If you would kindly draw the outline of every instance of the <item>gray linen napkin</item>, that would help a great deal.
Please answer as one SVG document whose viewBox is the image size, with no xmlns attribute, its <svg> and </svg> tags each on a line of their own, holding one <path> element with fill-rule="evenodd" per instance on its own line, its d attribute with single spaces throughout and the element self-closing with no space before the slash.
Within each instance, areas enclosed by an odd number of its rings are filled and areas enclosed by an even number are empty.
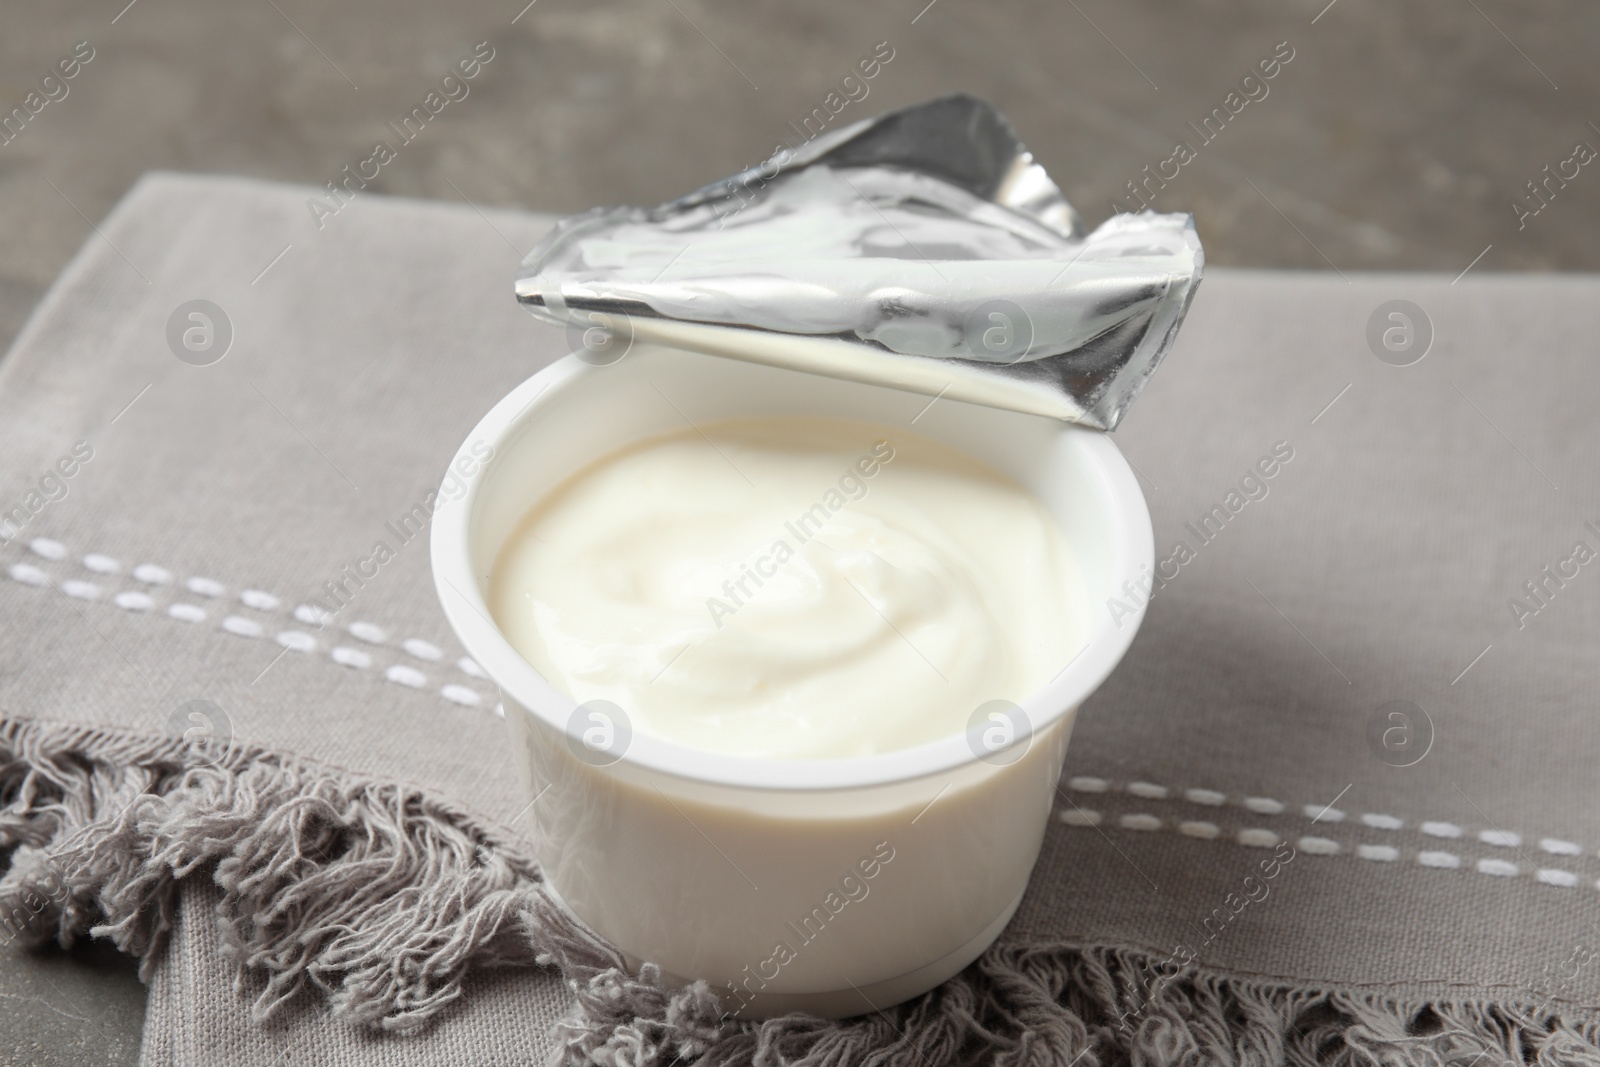
<svg viewBox="0 0 1600 1067">
<path fill-rule="evenodd" d="M 399 537 L 391 523 L 424 497 L 473 422 L 513 385 L 563 352 L 564 339 L 515 307 L 508 278 L 549 219 L 360 195 L 318 226 L 304 188 L 153 174 L 98 227 L 0 366 L 1 534 L 0 843 L 16 845 L 0 896 L 8 932 L 69 938 L 96 926 L 142 960 L 151 989 L 145 1063 L 653 1063 L 702 1056 L 709 1062 L 1006 1063 L 1424 1061 L 1600 1062 L 1600 815 L 1593 804 L 1600 621 L 1600 433 L 1593 421 L 1600 286 L 1594 278 L 1331 276 L 1212 271 L 1174 352 L 1115 437 L 1146 481 L 1164 579 L 1128 660 L 1079 717 L 1053 825 L 1021 910 L 996 947 L 946 986 L 902 1008 L 842 1023 L 721 1021 L 704 991 L 661 992 L 552 908 L 520 843 L 523 804 L 491 686 L 453 643 L 433 600 L 425 536 Z M 300 608 L 381 542 L 395 553 L 326 627 Z"/>
</svg>

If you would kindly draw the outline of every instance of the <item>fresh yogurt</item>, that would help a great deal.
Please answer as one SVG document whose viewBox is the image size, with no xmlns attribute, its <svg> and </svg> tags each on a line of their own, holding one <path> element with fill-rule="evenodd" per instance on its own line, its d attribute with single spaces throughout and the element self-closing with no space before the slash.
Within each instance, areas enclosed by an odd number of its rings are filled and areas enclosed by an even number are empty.
<svg viewBox="0 0 1600 1067">
<path fill-rule="evenodd" d="M 963 731 L 983 704 L 1022 700 L 1055 677 L 1082 646 L 1089 624 L 1079 564 L 1059 527 L 1033 495 L 967 455 L 901 428 L 832 419 L 789 417 L 704 423 L 602 456 L 536 503 L 499 555 L 488 586 L 491 613 L 510 642 L 546 679 L 578 701 L 606 700 L 623 709 L 633 729 L 700 749 L 758 758 L 802 760 L 866 756 L 905 748 Z"/>
</svg>

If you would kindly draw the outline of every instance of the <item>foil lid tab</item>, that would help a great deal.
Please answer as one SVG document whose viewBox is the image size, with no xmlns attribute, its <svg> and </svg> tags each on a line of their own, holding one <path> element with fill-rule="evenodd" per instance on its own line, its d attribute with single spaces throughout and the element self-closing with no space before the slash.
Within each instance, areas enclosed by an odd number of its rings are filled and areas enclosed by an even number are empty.
<svg viewBox="0 0 1600 1067">
<path fill-rule="evenodd" d="M 516 281 L 517 298 L 541 319 L 567 327 L 578 356 L 599 364 L 621 358 L 635 339 L 1053 417 L 1112 430 L 1168 350 L 1200 280 L 1204 254 L 1188 214 L 1117 214 L 1086 235 L 1070 205 L 992 104 L 962 93 L 871 118 L 778 153 L 764 163 L 656 208 L 601 208 L 564 220 L 526 257 Z"/>
</svg>

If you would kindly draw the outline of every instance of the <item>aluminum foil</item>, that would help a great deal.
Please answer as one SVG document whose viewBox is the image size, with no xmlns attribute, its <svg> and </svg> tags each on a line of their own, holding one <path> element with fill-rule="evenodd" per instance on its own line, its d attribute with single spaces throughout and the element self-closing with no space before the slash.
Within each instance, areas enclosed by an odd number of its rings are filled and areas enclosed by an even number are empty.
<svg viewBox="0 0 1600 1067">
<path fill-rule="evenodd" d="M 1119 214 L 1085 234 L 1075 212 L 994 106 L 965 94 L 948 96 L 856 123 L 776 154 L 763 164 L 656 208 L 601 208 L 564 220 L 528 255 L 516 280 L 516 296 L 534 315 L 568 328 L 575 352 L 594 363 L 622 358 L 635 338 L 1058 418 L 1112 430 L 1168 350 L 1200 280 L 1204 254 L 1188 214 Z"/>
</svg>

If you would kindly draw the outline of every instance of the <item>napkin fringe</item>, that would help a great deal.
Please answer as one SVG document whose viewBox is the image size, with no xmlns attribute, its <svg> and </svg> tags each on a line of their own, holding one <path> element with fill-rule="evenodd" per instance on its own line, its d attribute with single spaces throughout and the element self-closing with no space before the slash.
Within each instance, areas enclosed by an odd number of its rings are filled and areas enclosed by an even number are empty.
<svg viewBox="0 0 1600 1067">
<path fill-rule="evenodd" d="M 1413 1001 L 1380 992 L 1323 987 L 1173 965 L 1170 958 L 1123 946 L 999 942 L 956 977 L 921 997 L 885 1011 L 837 1022 L 796 1015 L 755 1023 L 729 1017 L 706 982 L 670 991 L 652 964 L 631 973 L 618 952 L 576 921 L 549 895 L 530 856 L 497 841 L 464 810 L 407 785 L 376 783 L 265 750 L 232 744 L 215 746 L 70 724 L 0 718 L 0 847 L 14 850 L 0 886 L 0 938 L 70 943 L 84 934 L 108 938 L 138 959 L 147 979 L 173 929 L 182 880 L 208 874 L 224 892 L 217 914 L 224 948 L 238 965 L 236 988 L 255 993 L 251 1017 L 264 1024 L 303 991 L 319 990 L 337 1018 L 390 1031 L 413 1031 L 462 994 L 462 978 L 477 966 L 558 966 L 576 995 L 574 1009 L 558 1026 L 556 1060 L 571 1067 L 662 1067 L 684 1061 L 708 1067 L 923 1067 L 982 1062 L 1008 1067 L 1090 1067 L 1127 1062 L 1332 1065 L 1506 1063 L 1600 1067 L 1600 1021 L 1571 1007 L 1510 997 Z"/>
<path fill-rule="evenodd" d="M 180 882 L 207 874 L 225 891 L 217 912 L 224 948 L 238 965 L 236 988 L 253 996 L 252 1017 L 263 1023 L 304 990 L 321 990 L 337 1017 L 395 1032 L 416 1028 L 461 994 L 461 980 L 471 967 L 535 964 L 520 918 L 544 891 L 532 859 L 490 837 L 465 811 L 408 785 L 364 783 L 353 776 L 252 747 L 192 742 L 61 723 L 6 718 L 0 724 L 0 846 L 15 849 L 0 885 L 0 938 L 71 943 L 82 934 L 105 938 L 140 960 L 140 975 L 147 980 L 174 925 Z"/>
<path fill-rule="evenodd" d="M 560 1062 L 571 1067 L 666 1067 L 681 1060 L 702 1067 L 923 1067 L 981 1063 L 1007 1067 L 1098 1067 L 1109 1064 L 1227 1064 L 1239 1067 L 1276 1067 L 1281 1064 L 1351 1067 L 1412 1063 L 1469 1067 L 1506 1063 L 1600 1067 L 1600 1024 L 1548 1002 L 1539 1006 L 1484 999 L 1410 1001 L 1384 993 L 1330 988 L 1170 966 L 1170 959 L 1124 946 L 1002 943 L 944 985 L 896 1008 L 848 1020 L 824 1021 L 799 1014 L 752 1024 L 727 1019 L 704 982 L 668 995 L 660 990 L 652 967 L 631 978 L 619 968 L 584 973 L 583 960 L 560 960 L 568 974 L 579 974 L 577 1009 L 558 1025 Z"/>
</svg>

